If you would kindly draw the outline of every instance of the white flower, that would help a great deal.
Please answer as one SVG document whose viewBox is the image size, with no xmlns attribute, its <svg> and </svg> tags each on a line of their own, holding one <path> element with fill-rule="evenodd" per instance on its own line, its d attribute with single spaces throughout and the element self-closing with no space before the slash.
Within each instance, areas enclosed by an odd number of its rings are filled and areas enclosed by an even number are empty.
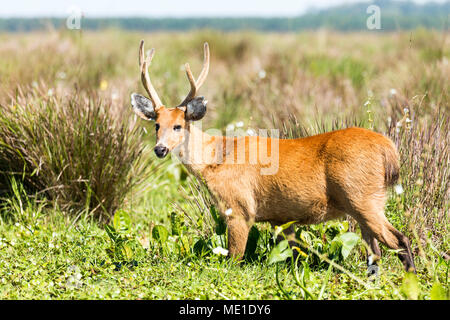
<svg viewBox="0 0 450 320">
<path fill-rule="evenodd" d="M 225 213 L 226 216 L 230 216 L 232 213 L 232 208 L 230 208 L 226 210 Z"/>
<path fill-rule="evenodd" d="M 399 195 L 403 193 L 404 192 L 403 188 L 401 184 L 399 184 L 395 186 L 394 189 L 396 193 L 397 194 Z"/>
<path fill-rule="evenodd" d="M 55 232 L 53 232 L 52 235 L 53 238 L 57 237 L 59 235 Z"/>
<path fill-rule="evenodd" d="M 227 131 L 233 131 L 235 129 L 235 125 L 233 124 L 228 124 L 226 128 Z"/>
<path fill-rule="evenodd" d="M 117 92 L 113 92 L 111 95 L 111 99 L 113 100 L 117 100 L 119 98 L 119 94 Z"/>
<path fill-rule="evenodd" d="M 219 246 L 220 247 L 217 247 L 212 250 L 214 254 L 226 256 L 228 255 L 228 250 L 223 248 Z"/>
<path fill-rule="evenodd" d="M 250 128 L 247 130 L 247 134 L 251 136 L 256 135 L 256 133 L 253 129 Z"/>
<path fill-rule="evenodd" d="M 266 71 L 262 69 L 262 71 L 261 69 L 258 73 L 258 77 L 261 79 L 264 79 L 266 76 Z"/>
<path fill-rule="evenodd" d="M 55 247 L 53 243 L 49 243 L 49 248 L 54 248 Z"/>
<path fill-rule="evenodd" d="M 389 94 L 390 92 L 390 96 L 395 96 L 397 94 L 397 90 L 393 88 L 391 90 L 390 88 Z"/>
<path fill-rule="evenodd" d="M 53 96 L 54 93 L 54 89 L 50 88 L 47 93 L 48 96 Z"/>
<path fill-rule="evenodd" d="M 235 126 L 239 128 L 244 126 L 244 122 L 242 121 L 240 121 L 236 123 Z"/>
</svg>

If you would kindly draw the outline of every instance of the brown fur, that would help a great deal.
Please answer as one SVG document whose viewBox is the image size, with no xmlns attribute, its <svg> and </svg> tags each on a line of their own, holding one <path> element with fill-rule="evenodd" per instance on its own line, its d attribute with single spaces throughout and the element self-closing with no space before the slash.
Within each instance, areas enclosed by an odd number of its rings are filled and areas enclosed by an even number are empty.
<svg viewBox="0 0 450 320">
<path fill-rule="evenodd" d="M 262 164 L 249 164 L 249 149 L 256 146 L 261 137 L 249 137 L 231 138 L 208 136 L 190 124 L 188 128 L 191 132 L 190 139 L 180 150 L 194 154 L 200 149 L 208 156 L 212 157 L 211 164 L 187 164 L 186 167 L 194 174 L 203 178 L 214 197 L 222 213 L 231 208 L 233 214 L 223 217 L 227 220 L 229 233 L 229 252 L 232 257 L 241 258 L 244 252 L 249 228 L 255 222 L 270 222 L 276 225 L 296 220 L 299 224 L 314 224 L 341 217 L 348 214 L 361 224 L 363 236 L 375 255 L 380 255 L 377 240 L 391 248 L 405 250 L 400 256 L 406 269 L 415 269 L 408 240 L 387 221 L 384 212 L 387 186 L 393 184 L 398 177 L 399 168 L 397 153 L 392 141 L 380 134 L 361 128 L 352 128 L 335 131 L 306 138 L 279 140 L 279 171 L 273 175 L 261 175 L 259 170 Z M 236 165 L 237 152 L 238 139 L 245 139 L 245 163 Z M 227 157 L 224 147 L 227 143 L 234 143 L 234 157 Z M 213 162 L 218 153 L 222 154 L 224 161 L 222 164 Z"/>
<path fill-rule="evenodd" d="M 407 270 L 416 270 L 408 239 L 390 224 L 384 214 L 387 187 L 394 185 L 399 176 L 398 154 L 392 141 L 380 134 L 361 128 L 350 128 L 299 139 L 280 140 L 261 137 L 247 137 L 231 138 L 207 135 L 185 119 L 191 119 L 186 111 L 206 77 L 209 69 L 209 46 L 205 43 L 204 65 L 199 79 L 195 80 L 187 64 L 186 69 L 191 88 L 189 95 L 178 107 L 169 109 L 164 107 L 151 84 L 147 68 L 153 56 L 153 51 L 144 60 L 144 48 L 141 40 L 140 51 L 141 78 L 151 100 L 146 102 L 144 97 L 132 96 L 133 110 L 144 119 L 155 120 L 160 128 L 157 132 L 157 155 L 163 157 L 176 148 L 189 171 L 205 181 L 228 225 L 229 255 L 239 259 L 244 255 L 249 229 L 256 222 L 270 222 L 273 226 L 296 220 L 300 224 L 314 224 L 341 217 L 348 213 L 360 224 L 363 238 L 368 244 L 373 255 L 380 256 L 377 240 L 394 249 L 403 249 L 399 256 Z M 262 175 L 262 169 L 272 168 L 259 153 L 259 147 L 266 146 L 277 160 L 278 170 L 272 175 Z M 202 101 L 194 120 L 200 120 L 206 111 L 206 101 Z M 182 130 L 175 130 L 177 124 Z M 370 258 L 369 265 L 375 260 Z M 257 159 L 252 161 L 255 154 Z"/>
</svg>

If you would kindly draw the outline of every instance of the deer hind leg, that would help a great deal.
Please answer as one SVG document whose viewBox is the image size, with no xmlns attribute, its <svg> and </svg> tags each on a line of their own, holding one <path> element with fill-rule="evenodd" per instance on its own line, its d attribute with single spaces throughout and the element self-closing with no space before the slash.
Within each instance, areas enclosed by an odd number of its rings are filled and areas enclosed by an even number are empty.
<svg viewBox="0 0 450 320">
<path fill-rule="evenodd" d="M 367 243 L 368 247 L 367 260 L 368 272 L 368 276 L 373 276 L 371 275 L 377 276 L 378 274 L 378 267 L 377 263 L 378 261 L 381 257 L 381 251 L 379 247 L 378 242 L 372 233 L 361 225 L 360 224 L 362 236 L 365 242 Z"/>
<path fill-rule="evenodd" d="M 411 250 L 408 238 L 392 226 L 384 215 L 384 211 L 382 207 L 376 206 L 379 208 L 371 208 L 359 211 L 354 217 L 360 225 L 363 232 L 366 232 L 367 241 L 373 242 L 371 238 L 374 238 L 392 249 L 401 249 L 398 255 L 404 266 L 406 271 L 411 271 L 415 272 L 415 267 Z"/>
</svg>

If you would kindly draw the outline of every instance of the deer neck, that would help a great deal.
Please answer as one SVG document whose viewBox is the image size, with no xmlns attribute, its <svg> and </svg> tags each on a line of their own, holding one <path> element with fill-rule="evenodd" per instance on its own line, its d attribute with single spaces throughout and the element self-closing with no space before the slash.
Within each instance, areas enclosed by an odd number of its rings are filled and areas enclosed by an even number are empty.
<svg viewBox="0 0 450 320">
<path fill-rule="evenodd" d="M 224 138 L 221 136 L 212 136 L 204 132 L 192 123 L 189 123 L 187 128 L 188 134 L 185 141 L 180 148 L 180 159 L 189 171 L 198 177 L 206 177 L 208 167 L 217 163 L 216 157 L 217 153 L 218 140 Z"/>
</svg>

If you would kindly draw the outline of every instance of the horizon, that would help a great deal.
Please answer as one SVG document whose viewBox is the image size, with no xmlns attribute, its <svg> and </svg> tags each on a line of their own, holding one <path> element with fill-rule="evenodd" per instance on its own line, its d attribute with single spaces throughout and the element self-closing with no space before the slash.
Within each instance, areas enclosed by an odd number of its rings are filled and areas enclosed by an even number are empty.
<svg viewBox="0 0 450 320">
<path fill-rule="evenodd" d="M 84 18 L 171 18 L 175 19 L 190 18 L 286 18 L 299 16 L 312 11 L 325 9 L 347 4 L 364 3 L 370 4 L 374 1 L 367 0 L 308 0 L 304 1 L 292 0 L 280 0 L 275 3 L 271 0 L 251 1 L 230 0 L 226 3 L 217 3 L 207 6 L 205 0 L 191 0 L 188 6 L 179 0 L 166 1 L 154 7 L 149 6 L 146 0 L 130 0 L 126 2 L 116 0 L 112 1 L 102 0 L 97 1 L 79 0 L 75 1 L 65 0 L 58 1 L 52 0 L 46 0 L 37 2 L 30 0 L 18 0 L 0 9 L 0 18 L 63 18 L 78 10 L 82 13 Z M 408 1 L 394 0 L 396 2 L 411 2 L 416 4 L 439 3 L 446 3 L 450 1 L 446 0 L 412 0 Z"/>
</svg>

